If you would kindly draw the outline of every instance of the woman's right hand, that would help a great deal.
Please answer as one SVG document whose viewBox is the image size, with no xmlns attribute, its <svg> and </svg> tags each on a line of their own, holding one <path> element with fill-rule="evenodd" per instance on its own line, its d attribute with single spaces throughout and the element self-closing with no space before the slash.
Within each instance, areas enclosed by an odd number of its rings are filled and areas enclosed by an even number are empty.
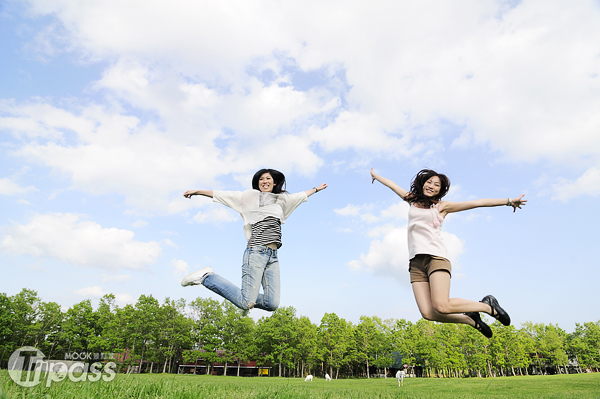
<svg viewBox="0 0 600 399">
<path fill-rule="evenodd" d="M 187 198 L 190 198 L 195 195 L 200 195 L 212 198 L 213 196 L 213 191 L 211 190 L 189 190 L 184 193 L 183 196 Z"/>
<path fill-rule="evenodd" d="M 372 179 L 372 184 L 376 180 L 389 188 L 393 191 L 403 199 L 405 198 L 408 193 L 408 192 L 389 179 L 380 176 L 375 174 L 373 169 L 372 167 L 370 172 Z"/>
<path fill-rule="evenodd" d="M 372 166 L 370 173 L 372 178 L 372 182 L 373 184 L 376 179 L 376 173 L 375 175 L 374 170 Z"/>
</svg>

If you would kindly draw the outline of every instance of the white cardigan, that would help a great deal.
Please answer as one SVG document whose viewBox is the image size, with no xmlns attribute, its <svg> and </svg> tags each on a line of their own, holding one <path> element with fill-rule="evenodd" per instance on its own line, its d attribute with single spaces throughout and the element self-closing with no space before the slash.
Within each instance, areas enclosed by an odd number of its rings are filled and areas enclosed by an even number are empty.
<svg viewBox="0 0 600 399">
<path fill-rule="evenodd" d="M 307 196 L 305 192 L 301 192 L 293 194 L 284 193 L 280 194 L 267 193 L 252 189 L 244 191 L 229 191 L 213 190 L 213 201 L 225 205 L 238 212 L 239 212 L 244 222 L 244 233 L 247 240 L 251 237 L 253 224 L 270 216 L 276 217 L 283 223 L 299 205 L 307 200 Z"/>
</svg>

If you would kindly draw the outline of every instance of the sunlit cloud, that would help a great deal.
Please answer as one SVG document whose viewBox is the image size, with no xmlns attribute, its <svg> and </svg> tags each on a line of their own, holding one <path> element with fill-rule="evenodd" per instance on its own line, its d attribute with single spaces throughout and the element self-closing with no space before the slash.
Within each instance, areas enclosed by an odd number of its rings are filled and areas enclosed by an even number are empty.
<svg viewBox="0 0 600 399">
<path fill-rule="evenodd" d="M 93 267 L 103 269 L 142 269 L 155 262 L 160 255 L 162 249 L 157 242 L 142 242 L 134 240 L 134 232 L 113 228 L 104 228 L 95 222 L 86 220 L 82 215 L 56 213 L 52 214 L 34 216 L 28 224 L 15 224 L 3 228 L 3 232 L 0 238 L 0 249 L 6 253 L 44 258 L 56 259 L 73 265 Z"/>
</svg>

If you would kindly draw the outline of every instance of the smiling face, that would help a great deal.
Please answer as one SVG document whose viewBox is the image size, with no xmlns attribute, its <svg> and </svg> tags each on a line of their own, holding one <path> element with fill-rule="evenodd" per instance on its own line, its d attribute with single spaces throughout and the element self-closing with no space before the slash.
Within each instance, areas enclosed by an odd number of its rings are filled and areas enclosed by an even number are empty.
<svg viewBox="0 0 600 399">
<path fill-rule="evenodd" d="M 428 197 L 434 197 L 440 193 L 441 187 L 441 181 L 439 177 L 437 176 L 433 176 L 430 178 L 424 183 L 423 188 L 423 194 Z"/>
<path fill-rule="evenodd" d="M 275 183 L 270 173 L 265 173 L 260 176 L 258 183 L 259 187 L 259 188 L 261 192 L 272 192 L 275 185 Z"/>
</svg>

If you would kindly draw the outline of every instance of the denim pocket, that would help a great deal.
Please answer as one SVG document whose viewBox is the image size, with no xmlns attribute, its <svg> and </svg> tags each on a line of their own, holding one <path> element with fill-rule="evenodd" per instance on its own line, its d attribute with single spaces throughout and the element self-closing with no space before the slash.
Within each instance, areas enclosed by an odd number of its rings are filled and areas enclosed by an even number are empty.
<svg viewBox="0 0 600 399">
<path fill-rule="evenodd" d="M 268 247 L 260 246 L 254 246 L 252 247 L 247 247 L 248 254 L 249 253 L 253 253 L 262 254 L 267 253 Z"/>
</svg>

